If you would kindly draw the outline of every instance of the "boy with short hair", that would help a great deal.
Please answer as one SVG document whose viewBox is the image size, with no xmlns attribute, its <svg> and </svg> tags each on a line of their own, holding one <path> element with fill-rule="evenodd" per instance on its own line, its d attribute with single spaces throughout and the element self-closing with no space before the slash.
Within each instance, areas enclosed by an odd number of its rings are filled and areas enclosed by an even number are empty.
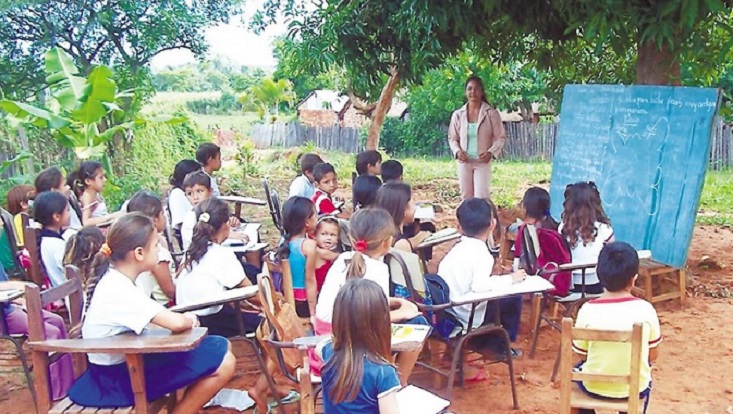
<svg viewBox="0 0 733 414">
<path fill-rule="evenodd" d="M 183 245 L 183 250 L 187 250 L 191 243 L 193 234 L 193 230 L 196 223 L 196 219 L 195 208 L 199 203 L 212 197 L 213 191 L 211 185 L 214 180 L 204 171 L 196 171 L 187 175 L 184 180 L 183 187 L 186 196 L 192 207 L 184 216 L 181 226 L 181 237 Z"/>
<path fill-rule="evenodd" d="M 220 170 L 222 165 L 221 156 L 221 151 L 220 147 L 212 143 L 201 143 L 195 153 L 196 159 L 203 167 L 203 171 L 208 175 L 211 182 L 210 186 L 213 196 L 219 197 L 221 195 L 216 180 L 213 176 L 213 172 Z"/>
<path fill-rule="evenodd" d="M 356 168 L 358 176 L 365 175 L 381 175 L 381 166 L 382 158 L 380 153 L 375 150 L 367 150 L 356 155 Z"/>
<path fill-rule="evenodd" d="M 471 292 L 483 292 L 503 288 L 522 281 L 526 278 L 526 273 L 522 270 L 506 275 L 491 275 L 495 261 L 488 247 L 487 242 L 498 220 L 492 213 L 492 209 L 487 201 L 479 198 L 470 198 L 463 201 L 457 209 L 458 229 L 462 235 L 461 241 L 450 250 L 439 264 L 438 273 L 449 287 L 452 302 Z M 512 342 L 516 341 L 520 324 L 522 303 L 521 297 L 512 297 L 496 301 L 502 326 L 506 329 Z M 500 338 L 493 336 L 483 336 L 472 341 L 472 348 L 497 353 L 502 353 L 503 346 Z M 473 322 L 473 329 L 486 323 L 494 323 L 494 306 L 487 309 L 487 302 L 476 305 Z M 449 310 L 462 325 L 465 331 L 468 327 L 472 304 L 453 307 Z M 519 356 L 519 351 L 513 350 L 514 356 Z"/>
<path fill-rule="evenodd" d="M 382 181 L 378 177 L 370 175 L 363 175 L 357 177 L 354 181 L 352 188 L 352 193 L 355 209 L 366 208 L 373 204 L 376 198 L 377 192 L 382 185 Z"/>
<path fill-rule="evenodd" d="M 392 181 L 403 182 L 403 165 L 399 161 L 395 160 L 386 160 L 381 165 L 381 175 L 384 182 L 385 183 Z"/>
<path fill-rule="evenodd" d="M 319 155 L 312 153 L 305 153 L 300 156 L 298 160 L 301 168 L 301 175 L 297 176 L 292 182 L 290 186 L 288 198 L 299 196 L 312 199 L 316 191 L 315 183 L 313 172 L 315 166 L 323 161 Z"/>
<path fill-rule="evenodd" d="M 338 189 L 338 182 L 334 167 L 329 163 L 318 163 L 313 170 L 313 174 L 317 189 L 312 199 L 315 205 L 316 211 L 319 217 L 326 215 L 337 215 L 341 212 L 335 205 L 332 199 L 333 193 Z"/>
<path fill-rule="evenodd" d="M 643 336 L 640 387 L 638 391 L 644 400 L 644 413 L 648 404 L 648 397 L 651 390 L 651 364 L 658 356 L 658 346 L 662 339 L 658 316 L 652 304 L 640 298 L 634 297 L 631 292 L 638 275 L 639 263 L 638 254 L 632 246 L 623 242 L 612 242 L 603 247 L 598 257 L 597 274 L 604 291 L 599 298 L 591 300 L 580 307 L 575 323 L 575 327 L 596 329 L 619 330 L 630 330 L 635 323 L 643 323 Z M 586 358 L 578 367 L 582 371 L 599 374 L 619 375 L 628 373 L 630 353 L 628 344 L 581 341 L 573 341 L 573 350 Z M 594 397 L 611 398 L 628 398 L 630 391 L 627 384 L 597 382 L 578 383 L 581 390 Z M 578 414 L 589 414 L 595 411 L 580 409 Z"/>
</svg>

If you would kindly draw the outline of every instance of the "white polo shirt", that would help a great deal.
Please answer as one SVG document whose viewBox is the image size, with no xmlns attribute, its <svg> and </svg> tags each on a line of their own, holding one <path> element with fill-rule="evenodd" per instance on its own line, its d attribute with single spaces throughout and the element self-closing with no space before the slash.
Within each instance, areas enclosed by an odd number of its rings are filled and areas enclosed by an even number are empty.
<svg viewBox="0 0 733 414">
<path fill-rule="evenodd" d="M 173 188 L 170 192 L 168 199 L 168 206 L 170 213 L 171 227 L 178 227 L 183 223 L 184 217 L 193 208 L 185 195 L 185 192 L 179 188 Z"/>
<path fill-rule="evenodd" d="M 40 253 L 46 274 L 50 281 L 52 287 L 56 287 L 66 282 L 66 278 L 64 270 L 63 260 L 66 246 L 66 240 L 61 238 L 47 236 L 41 238 L 40 247 Z M 64 234 L 70 237 L 73 233 Z"/>
<path fill-rule="evenodd" d="M 179 275 L 174 281 L 176 285 L 176 304 L 184 306 L 199 303 L 216 297 L 221 293 L 238 286 L 246 277 L 242 264 L 232 250 L 215 243 L 210 243 L 208 250 L 200 261 L 192 265 L 191 270 L 184 267 Z M 222 304 L 204 309 L 193 311 L 197 315 L 202 316 L 211 315 L 217 313 L 222 309 Z"/>
<path fill-rule="evenodd" d="M 132 331 L 139 335 L 155 316 L 165 309 L 162 305 L 146 296 L 134 283 L 131 279 L 113 268 L 110 268 L 97 284 L 85 316 L 82 328 L 82 335 L 85 339 L 104 338 Z M 126 362 L 123 354 L 88 354 L 89 363 L 108 366 Z"/>
</svg>

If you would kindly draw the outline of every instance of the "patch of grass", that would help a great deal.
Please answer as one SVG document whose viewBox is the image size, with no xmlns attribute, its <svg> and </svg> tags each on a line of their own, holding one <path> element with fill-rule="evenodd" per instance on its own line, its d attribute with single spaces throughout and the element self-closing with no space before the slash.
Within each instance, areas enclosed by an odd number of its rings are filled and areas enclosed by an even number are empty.
<svg viewBox="0 0 733 414">
<path fill-rule="evenodd" d="M 706 175 L 705 182 L 700 201 L 700 209 L 705 212 L 698 215 L 696 221 L 701 224 L 727 225 L 729 226 L 733 225 L 733 171 L 729 170 L 725 171 L 709 171 Z"/>
<path fill-rule="evenodd" d="M 233 115 L 207 115 L 203 114 L 189 113 L 189 117 L 197 124 L 199 128 L 206 130 L 213 129 L 232 130 L 237 131 L 246 135 L 250 133 L 252 124 L 260 121 L 259 117 L 256 113 L 250 112 Z"/>
</svg>

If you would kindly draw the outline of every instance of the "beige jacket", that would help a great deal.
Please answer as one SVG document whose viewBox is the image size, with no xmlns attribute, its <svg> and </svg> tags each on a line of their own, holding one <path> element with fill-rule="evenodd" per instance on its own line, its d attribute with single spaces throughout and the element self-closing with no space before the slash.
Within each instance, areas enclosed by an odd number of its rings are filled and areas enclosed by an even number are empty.
<svg viewBox="0 0 733 414">
<path fill-rule="evenodd" d="M 498 111 L 484 101 L 479 111 L 477 138 L 478 139 L 477 148 L 479 154 L 488 151 L 492 153 L 494 157 L 498 157 L 501 153 L 505 142 L 505 130 Z M 467 128 L 468 124 L 467 115 L 467 103 L 464 106 L 453 112 L 448 132 L 449 143 L 454 159 L 459 150 L 465 150 L 467 146 Z"/>
</svg>

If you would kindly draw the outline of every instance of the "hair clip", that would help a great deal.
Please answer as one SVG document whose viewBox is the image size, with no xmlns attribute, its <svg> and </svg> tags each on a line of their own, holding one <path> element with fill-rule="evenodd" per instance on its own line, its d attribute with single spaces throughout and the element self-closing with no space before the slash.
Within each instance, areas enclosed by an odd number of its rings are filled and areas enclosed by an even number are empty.
<svg viewBox="0 0 733 414">
<path fill-rule="evenodd" d="M 107 243 L 103 243 L 100 248 L 99 250 L 99 254 L 100 253 L 106 257 L 109 257 L 112 253 L 111 249 Z"/>
<path fill-rule="evenodd" d="M 359 240 L 354 243 L 354 250 L 361 253 L 365 252 L 367 250 L 368 246 L 367 242 L 364 240 Z"/>
<path fill-rule="evenodd" d="M 198 221 L 201 222 L 205 223 L 209 223 L 210 219 L 210 216 L 208 212 L 204 212 L 200 214 Z"/>
</svg>

